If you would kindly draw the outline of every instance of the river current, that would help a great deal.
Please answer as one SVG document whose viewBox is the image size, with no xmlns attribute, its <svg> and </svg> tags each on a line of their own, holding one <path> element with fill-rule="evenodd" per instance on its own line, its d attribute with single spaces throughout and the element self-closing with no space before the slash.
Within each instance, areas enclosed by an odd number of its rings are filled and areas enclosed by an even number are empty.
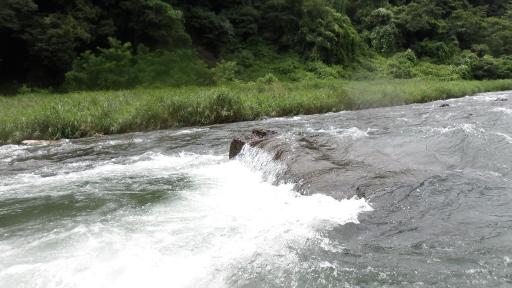
<svg viewBox="0 0 512 288">
<path fill-rule="evenodd" d="M 271 119 L 258 121 L 71 140 L 63 144 L 32 147 L 13 145 L 0 146 L 0 287 L 411 287 L 512 287 L 512 92 L 508 91 L 428 103 L 377 109 Z M 393 179 L 408 178 L 410 182 L 386 182 L 387 191 L 368 198 L 335 199 L 324 194 L 302 195 L 294 190 L 294 184 L 275 180 L 286 166 L 257 148 L 245 149 L 236 160 L 228 160 L 229 143 L 236 133 L 248 133 L 255 128 L 273 129 L 282 134 L 299 134 L 343 148 L 335 151 L 358 163 L 372 161 L 385 179 L 387 167 L 393 167 Z"/>
</svg>

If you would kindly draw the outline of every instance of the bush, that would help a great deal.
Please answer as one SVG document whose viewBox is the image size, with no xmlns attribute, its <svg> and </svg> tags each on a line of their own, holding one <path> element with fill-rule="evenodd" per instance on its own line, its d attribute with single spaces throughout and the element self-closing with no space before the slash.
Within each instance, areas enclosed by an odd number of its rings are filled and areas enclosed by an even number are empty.
<svg viewBox="0 0 512 288">
<path fill-rule="evenodd" d="M 392 55 L 401 49 L 402 44 L 403 40 L 401 31 L 392 23 L 391 24 L 374 28 L 368 36 L 368 41 L 372 50 L 384 56 L 388 56 Z"/>
<path fill-rule="evenodd" d="M 256 83 L 259 84 L 269 85 L 280 81 L 272 74 L 268 74 L 263 77 L 258 79 L 257 79 Z"/>
<path fill-rule="evenodd" d="M 191 85 L 207 85 L 210 81 L 210 72 L 202 61 L 198 60 L 194 52 L 183 49 L 173 51 L 157 50 L 152 52 L 143 45 L 139 45 L 137 53 L 133 55 L 132 46 L 129 42 L 124 44 L 114 38 L 109 38 L 111 49 L 98 48 L 98 55 L 94 55 L 91 51 L 86 51 L 74 62 L 72 71 L 66 73 L 66 80 L 63 86 L 64 90 L 70 91 L 93 90 L 109 90 L 128 89 L 141 86 L 170 86 L 175 87 Z"/>
<path fill-rule="evenodd" d="M 240 119 L 242 114 L 242 103 L 240 97 L 232 93 L 225 91 L 227 92 L 222 92 L 214 96 L 211 103 L 212 107 L 215 111 L 213 117 L 213 123 L 221 123 L 232 122 L 236 121 Z"/>
<path fill-rule="evenodd" d="M 479 59 L 477 63 L 474 67 L 473 70 L 473 74 L 474 78 L 478 80 L 491 79 L 497 79 L 499 66 L 498 60 L 489 55 L 485 55 L 485 56 Z"/>
<path fill-rule="evenodd" d="M 208 85 L 211 81 L 211 73 L 206 66 L 206 64 L 198 59 L 193 51 L 182 49 L 171 52 L 164 50 L 158 50 L 151 52 L 145 47 L 141 45 L 137 49 L 137 54 L 134 58 L 136 63 L 133 68 L 134 72 L 137 76 L 140 84 L 137 86 L 148 87 L 152 87 L 156 86 L 163 87 L 175 87 L 197 85 L 201 86 Z"/>
<path fill-rule="evenodd" d="M 121 44 L 121 42 L 109 37 L 110 49 L 98 48 L 99 56 L 94 55 L 91 51 L 87 51 L 80 56 L 73 64 L 73 68 L 71 72 L 66 73 L 66 81 L 64 85 L 65 89 L 70 91 L 79 90 L 101 90 L 126 89 L 135 87 L 138 82 L 137 76 L 133 74 L 134 61 L 132 51 L 132 45 L 129 43 Z"/>
<path fill-rule="evenodd" d="M 413 68 L 417 60 L 415 54 L 409 49 L 405 52 L 398 53 L 391 57 L 388 61 L 386 66 L 385 73 L 392 78 L 403 79 L 408 79 L 417 76 Z"/>
<path fill-rule="evenodd" d="M 283 38 L 287 45 L 291 47 L 295 47 L 296 51 L 306 59 L 312 61 L 321 61 L 330 64 L 339 64 L 344 65 L 353 61 L 358 52 L 356 48 L 360 42 L 359 38 L 348 17 L 338 13 L 334 9 L 314 5 L 305 10 L 305 15 L 299 24 L 300 28 L 298 32 Z"/>
<path fill-rule="evenodd" d="M 472 70 L 478 64 L 479 58 L 475 53 L 473 53 L 469 50 L 465 50 L 456 58 L 455 63 L 457 65 L 464 65 L 468 67 Z"/>
<path fill-rule="evenodd" d="M 237 64 L 237 62 L 230 61 L 226 61 L 222 60 L 216 67 L 212 69 L 214 83 L 219 84 L 225 83 L 232 82 L 236 80 Z"/>
<path fill-rule="evenodd" d="M 433 59 L 435 63 L 439 64 L 444 63 L 452 57 L 452 53 L 445 43 L 436 41 L 432 41 L 427 38 L 418 45 L 416 49 L 420 57 L 428 57 Z"/>
<path fill-rule="evenodd" d="M 313 73 L 320 79 L 336 79 L 341 78 L 346 75 L 343 69 L 340 65 L 337 65 L 329 66 L 320 61 L 315 61 L 313 62 L 308 62 L 307 65 L 307 69 L 308 71 Z"/>
<path fill-rule="evenodd" d="M 430 63 L 425 62 L 418 64 L 415 70 L 418 77 L 431 79 L 436 80 L 449 81 L 462 80 L 466 80 L 470 79 L 471 75 L 471 71 L 468 67 L 464 65 L 460 66 L 448 65 L 437 65 Z"/>
</svg>

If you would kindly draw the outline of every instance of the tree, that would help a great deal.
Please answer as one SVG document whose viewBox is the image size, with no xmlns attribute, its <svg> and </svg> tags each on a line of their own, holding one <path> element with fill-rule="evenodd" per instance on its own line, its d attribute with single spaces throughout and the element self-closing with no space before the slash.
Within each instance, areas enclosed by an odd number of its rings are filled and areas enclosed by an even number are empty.
<svg viewBox="0 0 512 288">
<path fill-rule="evenodd" d="M 190 38 L 185 31 L 183 15 L 181 11 L 173 9 L 171 5 L 162 1 L 156 0 L 129 0 L 125 1 L 121 1 L 119 5 L 122 15 L 117 26 L 121 33 L 120 38 L 127 42 L 130 42 L 136 45 L 143 43 L 153 48 L 185 47 L 190 45 Z"/>
<path fill-rule="evenodd" d="M 470 49 L 473 44 L 478 44 L 483 37 L 483 35 L 485 32 L 485 27 L 484 23 L 485 15 L 483 9 L 469 9 L 467 10 L 458 10 L 454 11 L 447 21 L 451 31 L 454 33 L 459 43 L 459 47 L 462 49 Z"/>
<path fill-rule="evenodd" d="M 489 17 L 496 17 L 503 16 L 507 13 L 508 9 L 507 5 L 508 5 L 512 4 L 512 1 L 508 0 L 466 0 L 474 7 L 484 7 L 486 11 L 486 16 Z"/>
<path fill-rule="evenodd" d="M 510 21 L 505 18 L 490 17 L 485 19 L 484 23 L 486 28 L 486 33 L 484 33 L 485 37 L 483 37 L 482 42 L 488 46 L 491 52 L 494 57 L 498 57 L 504 55 L 512 55 L 512 21 Z"/>
<path fill-rule="evenodd" d="M 194 7 L 186 12 L 186 27 L 195 43 L 205 49 L 210 53 L 216 56 L 220 55 L 221 51 L 232 42 L 234 35 L 234 29 L 232 25 L 225 16 L 215 14 L 213 11 L 200 7 Z"/>
<path fill-rule="evenodd" d="M 376 52 L 384 56 L 390 56 L 398 52 L 402 49 L 402 45 L 404 41 L 403 34 L 396 25 L 397 21 L 393 11 L 385 8 L 379 8 L 363 19 L 361 26 L 366 29 L 363 35 L 366 39 L 366 41 L 372 51 Z"/>
<path fill-rule="evenodd" d="M 346 64 L 352 62 L 356 55 L 356 47 L 359 43 L 359 39 L 356 31 L 352 26 L 348 17 L 340 14 L 331 8 L 319 6 L 311 6 L 305 13 L 299 24 L 300 27 L 298 33 L 289 34 L 285 36 L 285 40 L 301 54 L 307 59 L 313 61 L 322 61 L 328 64 Z"/>
<path fill-rule="evenodd" d="M 28 48 L 26 44 L 20 37 L 24 30 L 34 18 L 34 13 L 37 9 L 37 5 L 31 0 L 5 0 L 0 2 L 0 86 L 7 92 L 12 92 L 18 90 L 14 81 L 23 81 L 26 77 L 26 67 L 30 66 Z"/>
<path fill-rule="evenodd" d="M 233 7 L 227 10 L 224 10 L 222 14 L 228 19 L 233 26 L 235 34 L 242 40 L 246 40 L 250 37 L 256 35 L 258 31 L 258 26 L 259 20 L 261 16 L 260 12 L 253 7 L 248 5 Z"/>
</svg>

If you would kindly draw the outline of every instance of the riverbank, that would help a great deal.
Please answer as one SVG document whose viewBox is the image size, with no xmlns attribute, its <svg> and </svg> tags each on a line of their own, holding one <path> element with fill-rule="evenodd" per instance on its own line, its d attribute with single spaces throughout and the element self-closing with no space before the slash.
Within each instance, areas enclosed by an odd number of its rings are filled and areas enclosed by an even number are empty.
<svg viewBox="0 0 512 288">
<path fill-rule="evenodd" d="M 319 80 L 296 83 L 262 83 L 240 84 L 217 87 L 194 87 L 92 92 L 82 92 L 66 94 L 29 94 L 0 98 L 0 145 L 15 144 L 27 139 L 52 139 L 90 137 L 96 135 L 155 130 L 168 128 L 254 120 L 264 117 L 274 117 L 321 113 L 418 103 L 465 96 L 483 92 L 512 90 L 512 80 L 474 81 L 457 81 L 445 82 L 430 80 L 413 79 L 409 80 L 366 81 Z"/>
</svg>

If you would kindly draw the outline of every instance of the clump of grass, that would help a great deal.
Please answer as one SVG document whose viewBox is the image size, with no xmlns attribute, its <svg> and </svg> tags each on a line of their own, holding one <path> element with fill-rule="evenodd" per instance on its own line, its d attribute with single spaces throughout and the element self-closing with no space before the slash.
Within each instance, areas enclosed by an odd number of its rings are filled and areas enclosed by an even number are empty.
<svg viewBox="0 0 512 288">
<path fill-rule="evenodd" d="M 397 79 L 393 80 L 355 81 L 347 83 L 347 93 L 356 103 L 357 109 L 362 109 L 398 105 L 416 103 L 422 103 L 439 100 L 462 97 L 483 92 L 500 91 L 512 89 L 512 80 L 472 81 L 466 81 L 462 80 L 456 81 L 443 81 L 423 79 Z"/>
<path fill-rule="evenodd" d="M 399 80 L 350 82 L 334 80 L 315 80 L 292 83 L 271 82 L 265 83 L 233 84 L 229 86 L 211 87 L 192 87 L 114 91 L 81 92 L 66 94 L 27 94 L 6 98 L 0 97 L 0 144 L 14 144 L 26 139 L 53 139 L 86 137 L 98 134 L 109 134 L 162 129 L 177 127 L 216 124 L 259 119 L 263 116 L 274 117 L 321 113 L 423 102 L 464 96 L 482 92 L 512 89 L 512 80 L 482 81 L 456 81 L 446 82 L 431 80 Z"/>
</svg>

